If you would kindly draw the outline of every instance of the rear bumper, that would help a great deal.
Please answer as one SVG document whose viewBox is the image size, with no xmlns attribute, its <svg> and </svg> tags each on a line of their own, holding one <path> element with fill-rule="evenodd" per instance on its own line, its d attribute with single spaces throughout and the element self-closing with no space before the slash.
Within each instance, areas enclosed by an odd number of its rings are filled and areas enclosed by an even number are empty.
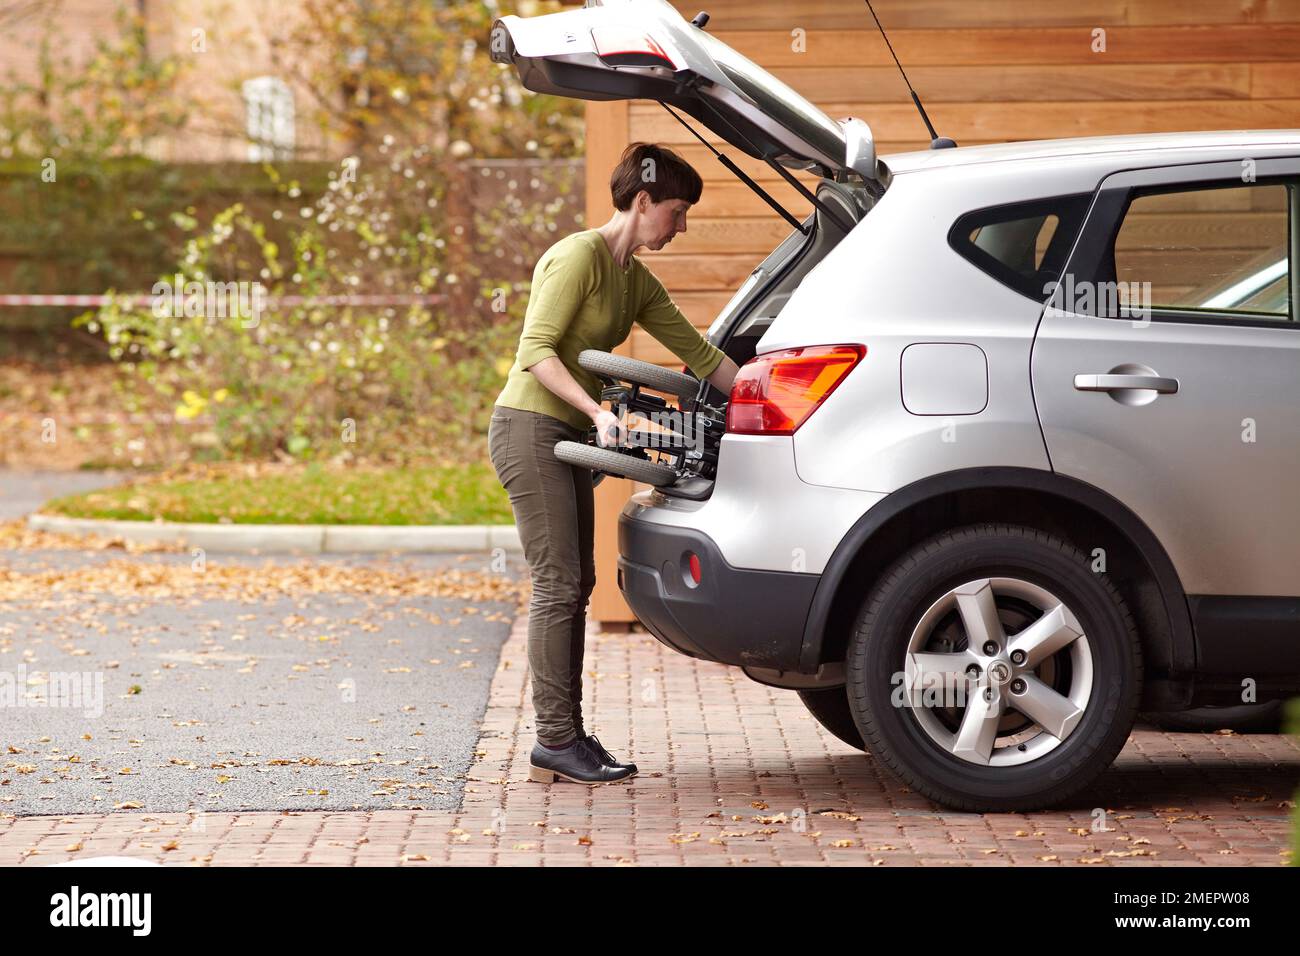
<svg viewBox="0 0 1300 956">
<path fill-rule="evenodd" d="M 820 574 L 731 568 L 712 539 L 697 530 L 640 520 L 625 513 L 620 516 L 618 530 L 618 580 L 621 591 L 636 616 L 659 641 L 688 656 L 737 666 L 797 670 L 805 623 Z M 687 554 L 698 554 L 702 571 L 699 585 L 692 581 Z"/>
</svg>

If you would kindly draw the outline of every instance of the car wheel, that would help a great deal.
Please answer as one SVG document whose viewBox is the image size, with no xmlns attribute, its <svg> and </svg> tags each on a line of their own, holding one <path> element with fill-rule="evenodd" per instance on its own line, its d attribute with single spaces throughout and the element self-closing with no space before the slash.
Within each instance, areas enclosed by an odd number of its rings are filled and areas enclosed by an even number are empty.
<svg viewBox="0 0 1300 956">
<path fill-rule="evenodd" d="M 1143 713 L 1143 718 L 1161 729 L 1176 732 L 1214 733 L 1219 730 L 1226 729 L 1239 733 L 1255 733 L 1274 734 L 1282 732 L 1284 720 L 1284 700 L 1272 700 L 1251 704 L 1224 706 L 1207 706 L 1179 712 L 1163 712 Z"/>
<path fill-rule="evenodd" d="M 1133 620 L 1119 593 L 1104 575 L 1091 572 L 1089 556 L 1065 540 L 1030 528 L 1000 524 L 980 524 L 943 533 L 916 546 L 884 573 L 864 602 L 851 635 L 847 665 L 848 702 L 868 750 L 914 790 L 950 807 L 974 811 L 1034 810 L 1058 803 L 1085 787 L 1108 766 L 1124 744 L 1136 716 L 1143 664 Z"/>
<path fill-rule="evenodd" d="M 866 746 L 858 729 L 849 705 L 846 689 L 842 687 L 799 690 L 798 694 L 808 711 L 821 726 L 846 744 L 860 750 L 866 750 Z"/>
</svg>

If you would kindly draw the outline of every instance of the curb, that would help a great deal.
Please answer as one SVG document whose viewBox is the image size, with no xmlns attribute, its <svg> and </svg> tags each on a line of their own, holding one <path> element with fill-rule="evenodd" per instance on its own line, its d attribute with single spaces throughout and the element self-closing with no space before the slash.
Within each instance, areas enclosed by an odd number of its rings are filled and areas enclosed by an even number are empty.
<svg viewBox="0 0 1300 956">
<path fill-rule="evenodd" d="M 140 543 L 163 543 L 193 546 L 216 552 L 237 553 L 372 553 L 395 552 L 459 553 L 500 549 L 514 553 L 523 553 L 516 525 L 429 526 L 248 525 L 88 519 L 33 513 L 26 522 L 35 530 L 78 536 L 99 535 Z"/>
</svg>

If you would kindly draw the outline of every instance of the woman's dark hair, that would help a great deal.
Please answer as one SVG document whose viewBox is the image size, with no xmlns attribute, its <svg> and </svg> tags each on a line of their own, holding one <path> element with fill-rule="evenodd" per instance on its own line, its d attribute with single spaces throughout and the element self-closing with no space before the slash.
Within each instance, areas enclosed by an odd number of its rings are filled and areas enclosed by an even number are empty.
<svg viewBox="0 0 1300 956">
<path fill-rule="evenodd" d="M 639 142 L 628 145 L 611 175 L 610 185 L 613 204 L 617 210 L 626 211 L 639 191 L 645 189 L 656 204 L 671 199 L 684 199 L 693 205 L 699 201 L 703 186 L 701 177 L 688 163 L 670 149 L 649 143 Z"/>
</svg>

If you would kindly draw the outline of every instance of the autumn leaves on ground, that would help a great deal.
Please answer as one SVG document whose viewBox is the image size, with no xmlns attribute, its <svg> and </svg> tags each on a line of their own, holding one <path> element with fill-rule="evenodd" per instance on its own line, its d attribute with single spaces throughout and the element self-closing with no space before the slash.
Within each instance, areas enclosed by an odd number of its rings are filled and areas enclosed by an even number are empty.
<svg viewBox="0 0 1300 956">
<path fill-rule="evenodd" d="M 455 806 L 472 754 L 496 658 L 526 588 L 519 563 L 486 554 L 455 556 L 272 558 L 210 555 L 101 539 L 83 540 L 36 532 L 15 520 L 0 526 L 0 694 L 7 714 L 0 743 L 0 814 L 88 813 L 119 809 L 178 811 L 271 809 L 442 808 Z"/>
</svg>

